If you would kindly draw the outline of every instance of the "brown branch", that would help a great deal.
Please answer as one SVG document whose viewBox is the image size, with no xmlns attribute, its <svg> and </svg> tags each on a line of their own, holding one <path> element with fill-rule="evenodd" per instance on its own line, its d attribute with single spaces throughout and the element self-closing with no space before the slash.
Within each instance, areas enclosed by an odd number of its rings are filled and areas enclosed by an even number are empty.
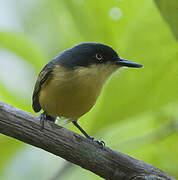
<svg viewBox="0 0 178 180">
<path fill-rule="evenodd" d="M 41 127 L 39 123 L 39 118 L 31 114 L 3 103 L 0 103 L 0 133 L 4 134 L 11 137 L 15 138 L 24 142 L 43 149 L 51 153 L 61 157 L 88 170 L 108 180 L 171 180 L 175 180 L 174 178 L 166 174 L 152 165 L 148 164 L 124 154 L 114 151 L 107 147 L 101 148 L 98 144 L 91 141 L 82 136 L 64 128 L 56 125 L 50 122 L 45 122 L 45 129 L 41 131 Z"/>
</svg>

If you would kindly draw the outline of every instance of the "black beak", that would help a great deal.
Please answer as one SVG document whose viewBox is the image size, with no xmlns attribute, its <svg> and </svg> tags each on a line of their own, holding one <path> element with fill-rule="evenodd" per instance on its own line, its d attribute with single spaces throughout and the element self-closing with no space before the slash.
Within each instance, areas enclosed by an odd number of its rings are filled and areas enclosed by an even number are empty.
<svg viewBox="0 0 178 180">
<path fill-rule="evenodd" d="M 130 67 L 139 68 L 143 67 L 143 65 L 129 61 L 124 59 L 118 58 L 117 57 L 116 63 L 117 65 L 122 66 Z"/>
</svg>

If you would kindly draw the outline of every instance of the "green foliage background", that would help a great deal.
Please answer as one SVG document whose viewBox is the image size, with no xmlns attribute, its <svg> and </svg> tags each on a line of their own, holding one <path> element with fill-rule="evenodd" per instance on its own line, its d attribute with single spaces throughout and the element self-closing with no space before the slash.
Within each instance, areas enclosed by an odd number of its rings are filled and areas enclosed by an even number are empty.
<svg viewBox="0 0 178 180">
<path fill-rule="evenodd" d="M 124 69 L 114 75 L 105 87 L 103 92 L 94 108 L 86 115 L 81 118 L 80 123 L 88 132 L 96 137 L 105 141 L 107 145 L 116 150 L 123 152 L 152 164 L 173 176 L 178 178 L 178 111 L 177 113 L 178 105 L 178 44 L 176 40 L 178 33 L 178 4 L 177 0 L 167 1 L 153 0 L 109 0 L 111 1 L 95 0 L 36 0 L 27 1 L 17 0 L 0 0 L 0 100 L 17 107 L 33 113 L 31 106 L 31 97 L 32 91 L 37 74 L 44 65 L 61 51 L 78 43 L 87 42 L 98 42 L 108 44 L 118 51 L 121 56 L 127 59 L 135 61 L 144 65 L 144 69 Z M 67 165 L 65 161 L 55 156 L 6 136 L 0 134 L 0 179 L 5 180 L 42 179 L 49 180 Z M 66 171 L 62 175 L 58 175 L 56 179 L 98 179 L 97 176 L 76 166 L 73 166 Z M 78 131 L 69 124 L 67 128 Z"/>
</svg>

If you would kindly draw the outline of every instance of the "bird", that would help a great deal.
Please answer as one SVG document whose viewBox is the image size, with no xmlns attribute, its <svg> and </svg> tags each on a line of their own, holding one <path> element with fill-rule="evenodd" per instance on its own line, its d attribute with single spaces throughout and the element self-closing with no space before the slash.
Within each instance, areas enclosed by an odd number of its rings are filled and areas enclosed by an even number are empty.
<svg viewBox="0 0 178 180">
<path fill-rule="evenodd" d="M 107 45 L 100 43 L 82 43 L 77 45 L 76 45 L 69 49 L 65 50 L 47 64 L 44 67 L 39 74 L 36 81 L 32 97 L 32 106 L 33 110 L 37 113 L 43 110 L 40 116 L 40 123 L 42 124 L 42 128 L 44 128 L 44 122 L 47 120 L 55 122 L 57 117 L 63 117 L 65 118 L 80 130 L 83 135 L 87 138 L 98 143 L 98 144 L 105 145 L 104 141 L 100 140 L 97 140 L 89 135 L 78 123 L 79 118 L 88 112 L 95 104 L 105 84 L 111 75 L 118 70 L 123 67 L 128 67 L 139 68 L 143 67 L 142 65 L 137 63 L 126 60 L 120 57 L 116 51 L 111 47 Z"/>
</svg>

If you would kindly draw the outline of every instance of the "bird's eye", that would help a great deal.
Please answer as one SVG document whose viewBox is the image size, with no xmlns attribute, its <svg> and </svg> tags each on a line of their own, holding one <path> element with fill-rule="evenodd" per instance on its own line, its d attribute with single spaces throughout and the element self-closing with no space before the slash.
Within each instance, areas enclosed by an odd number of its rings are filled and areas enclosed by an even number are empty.
<svg viewBox="0 0 178 180">
<path fill-rule="evenodd" d="M 101 54 L 97 53 L 96 55 L 96 59 L 100 61 L 101 59 L 102 61 L 102 57 L 103 58 Z"/>
</svg>

